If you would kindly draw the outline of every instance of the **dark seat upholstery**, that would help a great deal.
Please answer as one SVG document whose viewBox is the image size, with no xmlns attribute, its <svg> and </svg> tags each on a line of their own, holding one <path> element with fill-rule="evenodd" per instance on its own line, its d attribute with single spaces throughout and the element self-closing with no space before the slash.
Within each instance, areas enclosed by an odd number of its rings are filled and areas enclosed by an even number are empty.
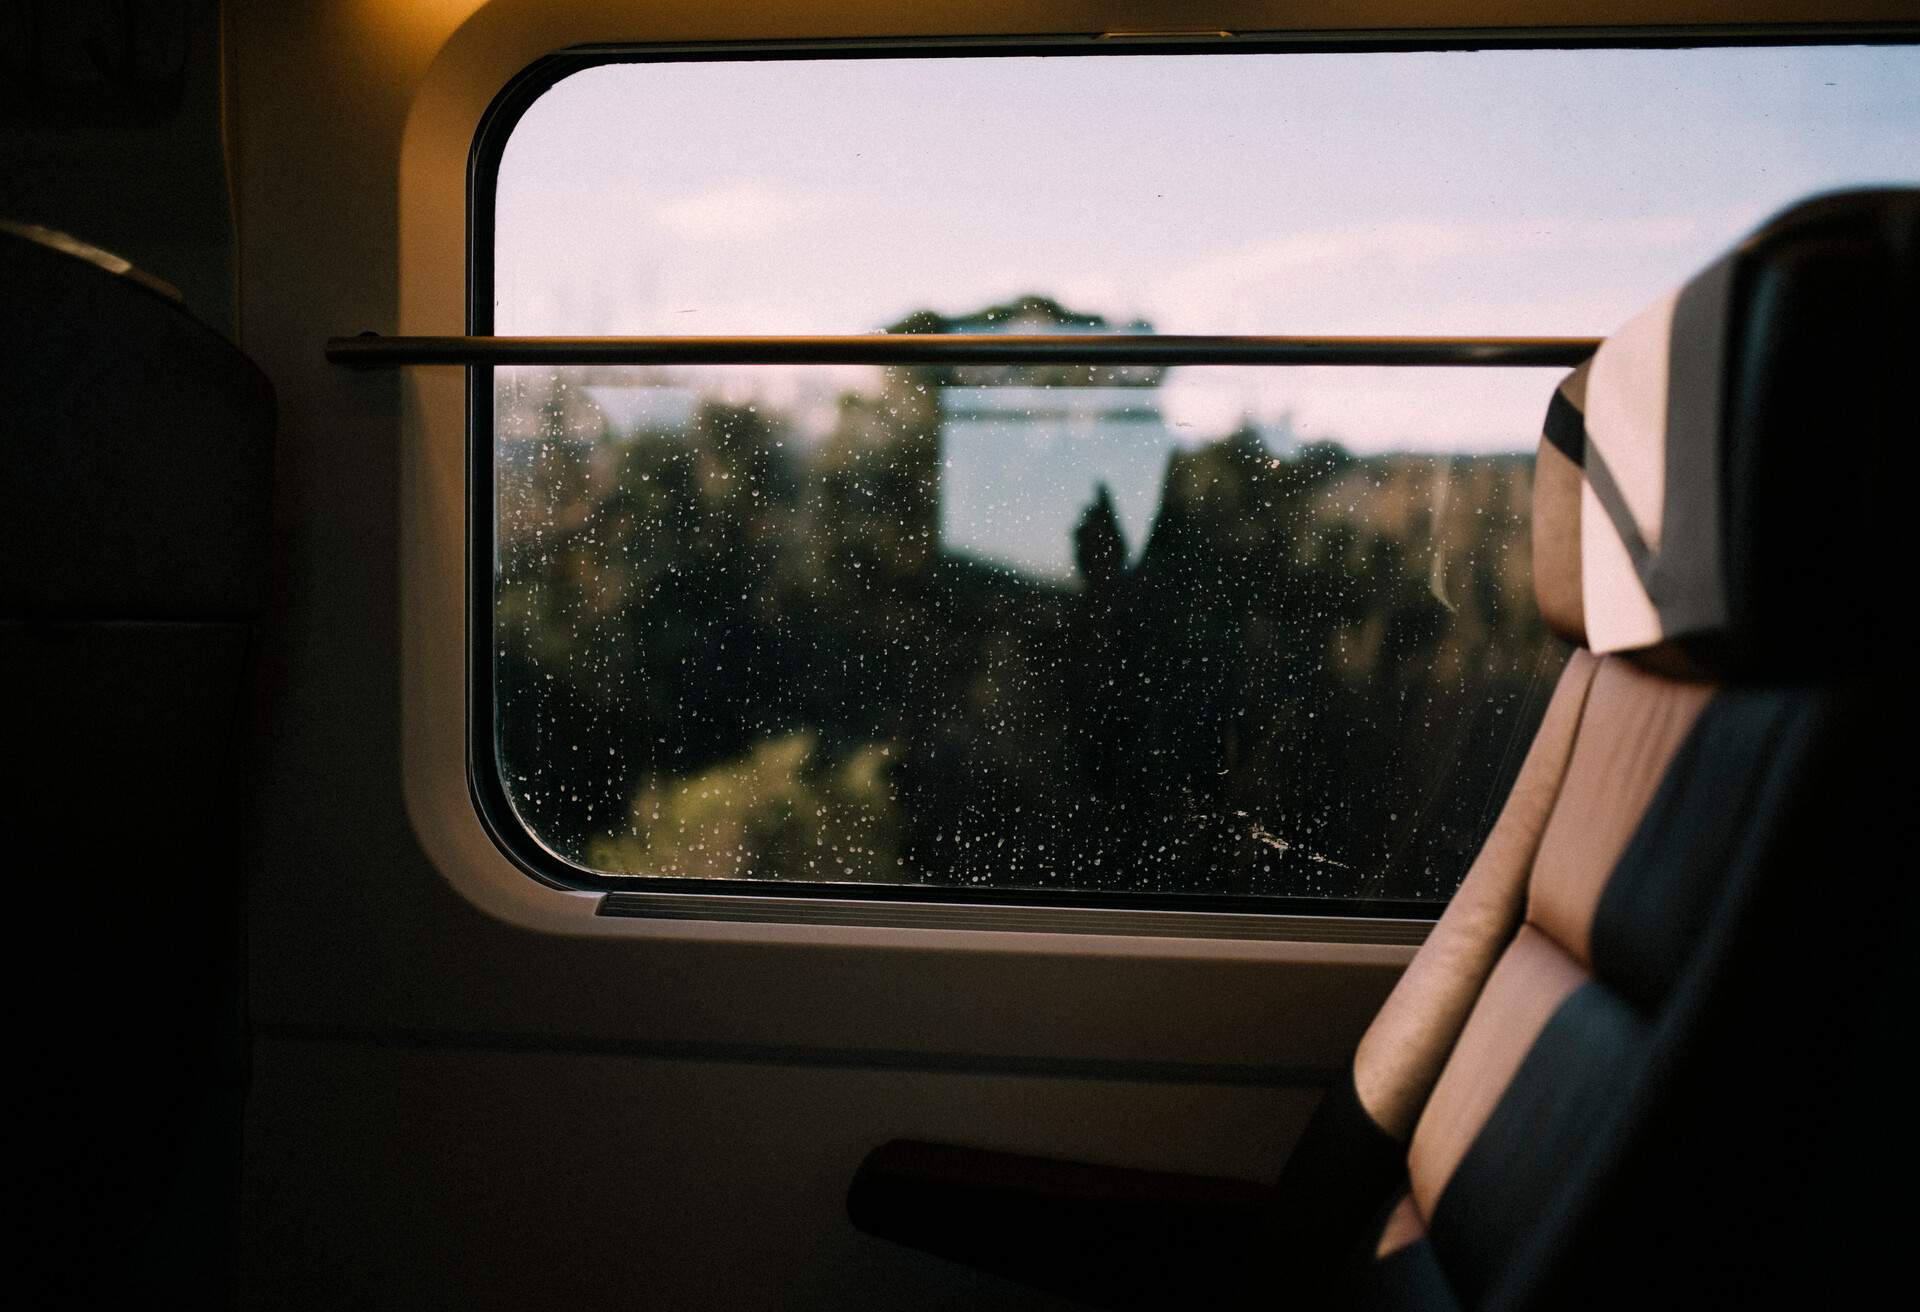
<svg viewBox="0 0 1920 1312">
<path fill-rule="evenodd" d="M 1876 1101 L 1891 1087 L 1911 992 L 1902 964 L 1911 898 L 1910 769 L 1900 761 L 1908 704 L 1898 687 L 1909 644 L 1894 637 L 1911 549 L 1901 515 L 1916 424 L 1910 375 L 1920 364 L 1920 191 L 1827 196 L 1791 209 L 1613 339 L 1556 394 L 1535 480 L 1535 582 L 1542 613 L 1575 649 L 1504 809 L 1454 899 L 1359 1045 L 1350 1082 L 1331 1091 L 1273 1187 L 1250 1199 L 1218 1181 L 1203 1235 L 1170 1193 L 1142 1236 L 1144 1177 L 960 1151 L 976 1203 L 1071 1240 L 1053 1251 L 960 1204 L 926 1146 L 890 1144 L 868 1159 L 849 1204 L 862 1227 L 1102 1304 L 1513 1308 L 1844 1305 L 1903 1273 L 1898 1242 L 1911 1154 Z"/>
<path fill-rule="evenodd" d="M 17 1297 L 30 1306 L 219 1305 L 229 1301 L 242 1072 L 239 931 L 240 746 L 266 576 L 274 396 L 260 370 L 157 286 L 112 257 L 46 231 L 0 224 L 0 672 L 14 701 L 5 741 L 17 767 L 6 846 L 14 986 L 11 1119 L 31 1142 L 11 1159 Z"/>
</svg>

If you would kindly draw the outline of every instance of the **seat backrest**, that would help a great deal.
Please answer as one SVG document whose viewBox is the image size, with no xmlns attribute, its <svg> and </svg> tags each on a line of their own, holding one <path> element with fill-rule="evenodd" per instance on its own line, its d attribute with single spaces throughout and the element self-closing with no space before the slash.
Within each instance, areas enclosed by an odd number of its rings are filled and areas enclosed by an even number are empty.
<svg viewBox="0 0 1920 1312">
<path fill-rule="evenodd" d="M 25 1301 L 48 1307 L 153 1302 L 219 1306 L 232 1257 L 240 1074 L 239 744 L 266 578 L 274 399 L 268 381 L 244 355 L 124 262 L 55 232 L 0 224 L 0 645 L 0 671 L 16 702 L 8 717 L 7 752 L 22 767 L 6 842 L 14 960 L 37 962 L 16 995 L 13 1115 L 37 1146 L 14 1173 Z"/>
<path fill-rule="evenodd" d="M 1905 803 L 1894 767 L 1893 572 L 1902 558 L 1894 501 L 1917 430 L 1908 374 L 1920 364 L 1920 191 L 1835 194 L 1794 208 L 1614 336 L 1557 390 L 1535 478 L 1535 581 L 1542 614 L 1575 648 L 1502 814 L 1457 895 L 1358 1047 L 1351 1086 L 1331 1094 L 1281 1180 L 1282 1224 L 1323 1232 L 1335 1248 L 1366 1234 L 1341 1287 L 1386 1307 L 1731 1306 L 1790 1290 L 1830 1298 L 1884 1265 L 1894 1209 L 1859 1189 L 1859 1167 L 1887 1147 L 1885 1122 L 1862 1114 L 1895 1007 L 1896 915 L 1873 871 Z M 1830 916 L 1866 895 L 1876 907 L 1864 920 Z"/>
</svg>

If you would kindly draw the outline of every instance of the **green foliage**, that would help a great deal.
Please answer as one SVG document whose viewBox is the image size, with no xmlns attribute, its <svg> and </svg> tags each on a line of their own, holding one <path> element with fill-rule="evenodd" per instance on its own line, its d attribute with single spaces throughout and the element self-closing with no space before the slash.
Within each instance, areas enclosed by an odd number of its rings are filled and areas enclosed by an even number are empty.
<svg viewBox="0 0 1920 1312">
<path fill-rule="evenodd" d="M 843 396 L 830 434 L 810 444 L 766 409 L 705 402 L 684 426 L 613 437 L 564 377 L 516 398 L 500 444 L 496 677 L 502 771 L 520 814 L 551 847 L 601 869 L 633 874 L 1085 887 L 1151 891 L 1436 898 L 1449 894 L 1491 818 L 1488 804 L 1540 711 L 1559 653 L 1528 600 L 1529 461 L 1518 457 L 1354 456 L 1327 444 L 1275 455 L 1251 429 L 1167 458 L 1160 506 L 1144 544 L 1127 544 L 1106 490 L 1094 488 L 1071 543 L 1080 576 L 1072 586 L 940 549 L 940 383 L 920 371 L 891 371 L 879 392 Z"/>
<path fill-rule="evenodd" d="M 802 731 L 758 743 L 741 759 L 725 762 L 686 777 L 648 777 L 634 799 L 627 833 L 593 838 L 586 847 L 589 862 L 610 872 L 719 878 L 787 876 L 817 881 L 897 882 L 907 877 L 899 850 L 901 819 L 885 773 L 895 750 L 888 744 L 865 744 L 833 763 L 817 751 L 817 735 Z"/>
</svg>

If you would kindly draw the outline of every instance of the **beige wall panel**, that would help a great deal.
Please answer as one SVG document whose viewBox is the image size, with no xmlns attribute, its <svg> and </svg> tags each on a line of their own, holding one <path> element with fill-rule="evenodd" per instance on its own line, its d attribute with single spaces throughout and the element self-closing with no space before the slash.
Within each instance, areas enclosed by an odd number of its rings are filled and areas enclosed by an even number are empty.
<svg viewBox="0 0 1920 1312">
<path fill-rule="evenodd" d="M 432 1052 L 273 1042 L 260 1049 L 247 1172 L 252 1200 L 246 1304 L 286 1309 L 355 1307 L 459 1308 L 860 1309 L 1063 1308 L 1069 1305 L 854 1232 L 844 1217 L 844 1191 L 856 1163 L 881 1138 L 964 1129 L 978 1143 L 1195 1171 L 1250 1174 L 1277 1159 L 1309 1113 L 1312 1094 L 1257 1088 L 808 1066 L 659 1061 L 607 1055 L 486 1051 Z"/>
</svg>

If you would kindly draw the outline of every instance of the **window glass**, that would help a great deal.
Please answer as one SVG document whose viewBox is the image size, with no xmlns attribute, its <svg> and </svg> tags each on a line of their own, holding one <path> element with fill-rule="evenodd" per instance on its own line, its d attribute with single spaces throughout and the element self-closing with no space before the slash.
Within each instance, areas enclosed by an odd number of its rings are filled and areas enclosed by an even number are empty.
<svg viewBox="0 0 1920 1312">
<path fill-rule="evenodd" d="M 1527 553 L 1531 452 L 1556 373 L 1532 369 L 700 368 L 497 369 L 492 388 L 494 578 L 488 727 L 505 798 L 546 859 L 601 876 L 1000 890 L 1439 903 L 1452 892 L 1491 820 L 1565 656 L 1533 612 Z M 1603 334 L 1792 199 L 1843 184 L 1910 180 L 1920 153 L 1920 60 L 1904 46 L 1811 49 L 875 59 L 602 64 L 565 78 L 532 105 L 504 146 L 495 201 L 493 330 L 504 333 L 1163 332 Z"/>
</svg>

